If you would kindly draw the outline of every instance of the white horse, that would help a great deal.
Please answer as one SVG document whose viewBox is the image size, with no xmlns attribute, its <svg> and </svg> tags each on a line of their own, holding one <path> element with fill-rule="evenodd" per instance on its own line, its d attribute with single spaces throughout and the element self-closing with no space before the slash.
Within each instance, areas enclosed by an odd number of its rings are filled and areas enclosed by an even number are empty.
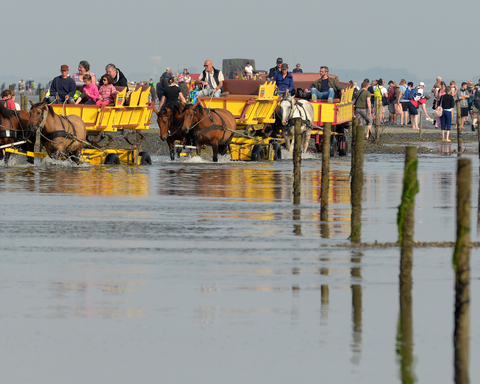
<svg viewBox="0 0 480 384">
<path fill-rule="evenodd" d="M 283 130 L 283 136 L 286 141 L 286 148 L 291 152 L 293 151 L 294 143 L 294 121 L 291 119 L 298 118 L 302 118 L 302 124 L 301 129 L 303 142 L 302 149 L 303 154 L 307 151 L 313 125 L 314 115 L 314 110 L 312 105 L 306 100 L 297 100 L 292 96 L 285 96 L 281 102 L 280 105 L 282 124 L 285 128 Z"/>
</svg>

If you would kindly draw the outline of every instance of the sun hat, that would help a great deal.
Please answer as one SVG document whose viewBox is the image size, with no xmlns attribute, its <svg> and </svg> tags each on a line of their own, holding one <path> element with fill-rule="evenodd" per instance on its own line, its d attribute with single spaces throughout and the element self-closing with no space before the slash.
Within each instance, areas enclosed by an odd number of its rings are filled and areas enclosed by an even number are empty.
<svg viewBox="0 0 480 384">
<path fill-rule="evenodd" d="M 425 86 L 424 82 L 420 82 L 419 85 L 420 86 Z"/>
<path fill-rule="evenodd" d="M 288 64 L 284 63 L 281 65 L 281 69 L 283 70 L 284 69 L 288 69 Z"/>
<path fill-rule="evenodd" d="M 66 64 L 62 65 L 61 66 L 61 70 L 64 71 L 65 70 L 66 71 L 70 70 L 69 69 L 68 65 L 64 65 Z"/>
</svg>

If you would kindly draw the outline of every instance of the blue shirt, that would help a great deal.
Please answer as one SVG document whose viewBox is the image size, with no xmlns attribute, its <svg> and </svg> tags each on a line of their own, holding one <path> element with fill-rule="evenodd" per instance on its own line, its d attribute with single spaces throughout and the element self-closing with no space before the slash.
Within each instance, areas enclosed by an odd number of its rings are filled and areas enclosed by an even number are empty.
<svg viewBox="0 0 480 384">
<path fill-rule="evenodd" d="M 287 71 L 287 75 L 284 79 L 281 71 L 276 73 L 273 79 L 273 81 L 275 81 L 279 91 L 284 92 L 288 89 L 291 93 L 294 87 L 293 77 L 291 73 Z"/>
</svg>

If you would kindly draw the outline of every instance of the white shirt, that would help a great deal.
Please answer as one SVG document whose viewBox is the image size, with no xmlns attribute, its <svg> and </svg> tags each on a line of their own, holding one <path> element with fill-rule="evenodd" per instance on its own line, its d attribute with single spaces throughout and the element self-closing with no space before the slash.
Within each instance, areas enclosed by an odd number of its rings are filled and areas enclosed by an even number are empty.
<svg viewBox="0 0 480 384">
<path fill-rule="evenodd" d="M 252 75 L 253 73 L 253 67 L 250 65 L 249 65 L 245 67 L 245 70 L 247 74 Z"/>
<path fill-rule="evenodd" d="M 214 73 L 213 68 L 211 73 L 207 71 L 206 72 L 206 79 L 203 79 L 203 70 L 202 73 L 200 75 L 199 80 L 207 82 L 209 89 L 210 87 L 210 81 L 213 87 L 212 89 L 217 88 L 217 84 L 214 78 Z M 218 75 L 218 80 L 223 82 L 224 81 L 224 77 L 222 71 L 220 71 Z"/>
</svg>

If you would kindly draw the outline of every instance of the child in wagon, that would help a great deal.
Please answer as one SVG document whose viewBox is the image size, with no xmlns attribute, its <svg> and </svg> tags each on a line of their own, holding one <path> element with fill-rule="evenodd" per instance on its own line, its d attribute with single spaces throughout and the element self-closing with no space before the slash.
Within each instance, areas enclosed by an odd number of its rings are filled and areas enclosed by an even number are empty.
<svg viewBox="0 0 480 384">
<path fill-rule="evenodd" d="M 99 94 L 98 88 L 93 82 L 91 75 L 85 74 L 83 77 L 84 84 L 83 91 L 77 99 L 75 104 L 80 104 L 80 103 L 88 105 L 95 105 L 96 101 L 98 100 Z"/>
<path fill-rule="evenodd" d="M 113 105 L 116 92 L 116 90 L 112 83 L 113 83 L 113 79 L 111 75 L 107 74 L 106 74 L 102 77 L 102 81 L 103 85 L 100 87 L 99 92 L 99 96 L 96 105 Z"/>
</svg>

